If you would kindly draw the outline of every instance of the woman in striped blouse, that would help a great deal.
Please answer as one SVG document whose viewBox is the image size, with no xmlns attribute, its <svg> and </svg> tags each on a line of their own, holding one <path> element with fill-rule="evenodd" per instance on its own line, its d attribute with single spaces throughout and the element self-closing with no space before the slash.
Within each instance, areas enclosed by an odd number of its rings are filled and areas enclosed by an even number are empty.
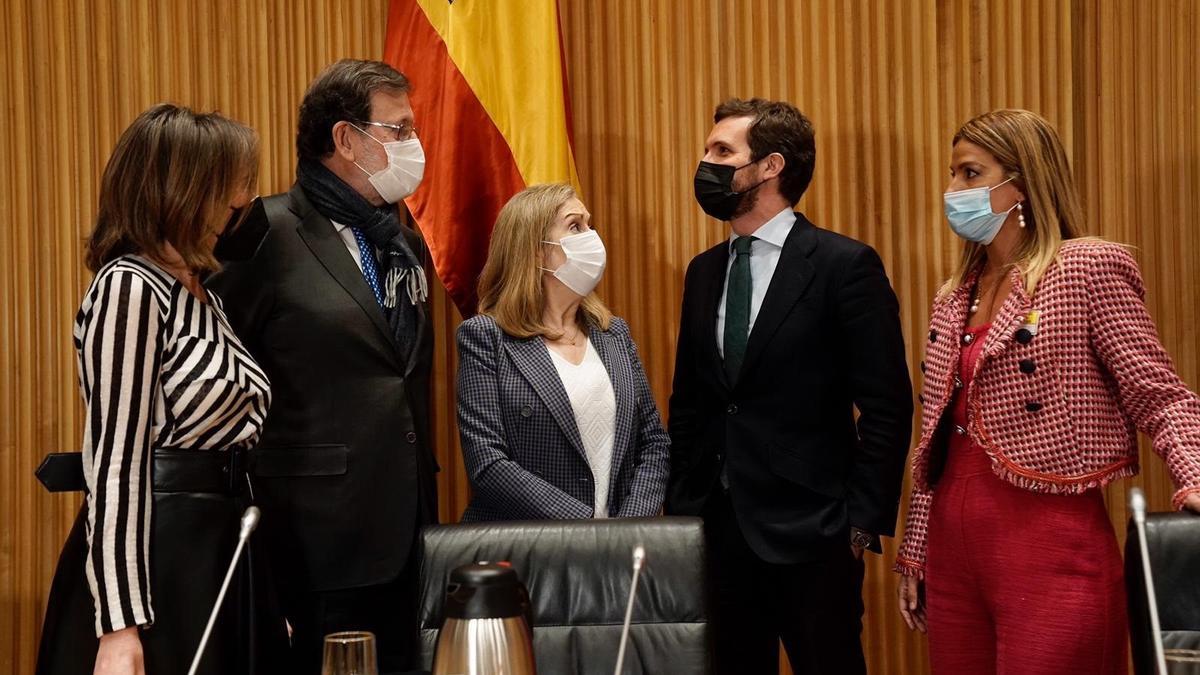
<svg viewBox="0 0 1200 675">
<path fill-rule="evenodd" d="M 253 130 L 227 118 L 162 103 L 141 114 L 123 134 L 104 171 L 97 222 L 88 242 L 87 264 L 96 273 L 73 324 L 81 389 L 87 409 L 82 450 L 86 500 L 61 556 L 51 591 L 39 656 L 39 674 L 186 673 L 237 539 L 239 517 L 250 496 L 243 455 L 257 440 L 271 398 L 268 380 L 231 331 L 219 298 L 205 291 L 200 277 L 218 266 L 213 251 L 222 235 L 233 231 L 252 198 L 258 163 L 258 142 Z M 260 673 L 268 644 L 285 645 L 284 622 L 269 619 L 250 592 L 262 590 L 262 578 L 251 579 L 251 563 L 244 560 L 201 664 L 203 673 Z"/>
</svg>

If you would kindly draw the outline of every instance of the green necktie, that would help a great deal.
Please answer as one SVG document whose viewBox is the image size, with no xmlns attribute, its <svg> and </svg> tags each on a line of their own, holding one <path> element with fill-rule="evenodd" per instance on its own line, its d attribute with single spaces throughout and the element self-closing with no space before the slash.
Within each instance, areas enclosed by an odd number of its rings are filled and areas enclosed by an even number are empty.
<svg viewBox="0 0 1200 675">
<path fill-rule="evenodd" d="M 730 270 L 726 296 L 726 306 L 723 342 L 724 366 L 731 384 L 736 381 L 744 359 L 748 340 L 752 286 L 750 264 L 751 243 L 755 237 L 744 236 L 734 239 L 733 246 L 736 256 Z"/>
</svg>

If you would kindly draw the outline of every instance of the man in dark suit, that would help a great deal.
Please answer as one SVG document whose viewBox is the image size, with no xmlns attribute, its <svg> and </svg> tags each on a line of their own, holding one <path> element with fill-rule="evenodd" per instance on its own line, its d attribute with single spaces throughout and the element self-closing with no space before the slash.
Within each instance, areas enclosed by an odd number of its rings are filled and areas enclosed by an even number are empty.
<svg viewBox="0 0 1200 675">
<path fill-rule="evenodd" d="M 731 224 L 730 238 L 696 257 L 687 269 L 669 422 L 672 462 L 666 512 L 705 518 L 715 610 L 714 623 L 717 673 L 777 673 L 780 638 L 797 673 L 843 674 L 866 672 L 861 644 L 863 549 L 879 552 L 879 535 L 893 535 L 911 427 L 913 403 L 896 298 L 877 252 L 861 242 L 818 228 L 793 208 L 810 183 L 815 162 L 814 134 L 809 119 L 788 103 L 734 99 L 719 105 L 695 180 L 696 199 L 708 214 Z"/>
<path fill-rule="evenodd" d="M 228 265 L 208 283 L 222 299 L 232 326 L 270 378 L 273 393 L 262 440 L 252 454 L 252 487 L 263 512 L 262 529 L 284 610 L 293 631 L 293 673 L 318 673 L 324 634 L 345 630 L 369 630 L 376 634 L 381 671 L 408 670 L 415 650 L 419 527 L 436 520 L 436 462 L 430 448 L 429 385 L 432 345 L 421 239 L 399 221 L 394 203 L 414 191 L 422 176 L 424 159 L 414 127 L 406 77 L 382 62 L 345 60 L 328 67 L 312 84 L 299 109 L 297 182 L 289 192 L 264 198 L 239 229 L 268 231 L 252 259 Z"/>
</svg>

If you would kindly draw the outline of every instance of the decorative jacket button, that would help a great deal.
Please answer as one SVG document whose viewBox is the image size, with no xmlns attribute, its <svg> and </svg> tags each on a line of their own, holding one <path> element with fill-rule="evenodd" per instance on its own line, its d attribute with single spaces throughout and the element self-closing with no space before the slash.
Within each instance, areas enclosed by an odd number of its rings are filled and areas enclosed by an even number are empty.
<svg viewBox="0 0 1200 675">
<path fill-rule="evenodd" d="M 974 340 L 974 335 L 969 333 L 962 335 L 962 344 L 966 345 L 970 345 Z"/>
<path fill-rule="evenodd" d="M 1027 344 L 1031 342 L 1034 336 L 1032 332 L 1026 328 L 1022 328 L 1015 332 L 1015 339 L 1021 344 Z"/>
<path fill-rule="evenodd" d="M 520 410 L 520 415 L 525 418 L 529 418 L 532 414 L 532 410 L 530 406 L 523 406 Z"/>
<path fill-rule="evenodd" d="M 736 415 L 738 412 L 738 406 L 735 404 L 730 404 L 727 408 L 727 414 L 732 415 Z"/>
<path fill-rule="evenodd" d="M 935 343 L 937 339 L 938 335 L 937 330 L 931 330 L 929 333 L 929 343 Z"/>
<path fill-rule="evenodd" d="M 410 444 L 415 444 L 417 439 L 416 432 L 410 431 L 405 435 L 406 441 Z"/>
<path fill-rule="evenodd" d="M 1025 407 L 1028 412 L 1035 413 L 1039 411 L 1043 408 L 1042 404 L 1038 402 L 1028 402 Z"/>
<path fill-rule="evenodd" d="M 1030 359 L 1024 359 L 1019 362 L 1019 366 L 1020 372 L 1026 374 L 1030 374 L 1034 373 L 1036 369 L 1036 365 L 1034 361 Z"/>
<path fill-rule="evenodd" d="M 967 431 L 964 427 L 960 425 L 955 425 L 954 432 L 958 435 L 966 435 Z"/>
</svg>

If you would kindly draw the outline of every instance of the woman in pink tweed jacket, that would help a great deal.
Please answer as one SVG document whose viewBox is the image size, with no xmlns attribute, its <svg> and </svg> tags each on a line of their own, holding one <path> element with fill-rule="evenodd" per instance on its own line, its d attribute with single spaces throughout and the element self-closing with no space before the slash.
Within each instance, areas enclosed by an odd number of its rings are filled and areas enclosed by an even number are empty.
<svg viewBox="0 0 1200 675">
<path fill-rule="evenodd" d="M 966 241 L 960 265 L 934 302 L 923 364 L 922 433 L 913 456 L 913 486 L 904 537 L 895 567 L 901 573 L 900 610 L 910 628 L 928 629 L 933 672 L 962 673 L 1123 672 L 1125 665 L 1124 603 L 1120 556 L 1099 487 L 1138 472 L 1137 429 L 1149 435 L 1178 486 L 1173 505 L 1200 512 L 1200 400 L 1178 377 L 1143 302 L 1144 287 L 1136 261 L 1123 246 L 1080 236 L 1082 214 L 1064 150 L 1054 129 L 1041 117 L 1023 110 L 998 110 L 970 120 L 956 133 L 945 206 L 948 223 Z"/>
</svg>

